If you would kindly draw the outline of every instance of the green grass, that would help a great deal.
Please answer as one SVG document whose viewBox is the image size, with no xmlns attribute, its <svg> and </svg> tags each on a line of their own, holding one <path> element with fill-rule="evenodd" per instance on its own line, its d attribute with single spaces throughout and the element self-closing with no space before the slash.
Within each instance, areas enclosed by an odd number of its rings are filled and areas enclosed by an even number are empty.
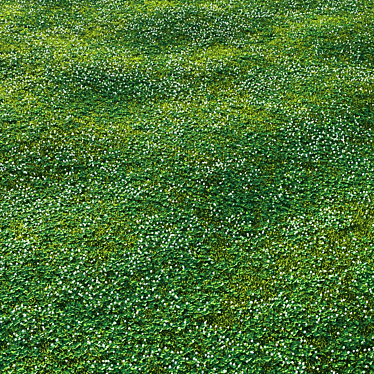
<svg viewBox="0 0 374 374">
<path fill-rule="evenodd" d="M 374 1 L 323 0 L 238 1 L 2 0 L 0 16 L 0 373 L 373 373 L 374 363 L 374 203 L 374 121 L 373 117 Z"/>
</svg>

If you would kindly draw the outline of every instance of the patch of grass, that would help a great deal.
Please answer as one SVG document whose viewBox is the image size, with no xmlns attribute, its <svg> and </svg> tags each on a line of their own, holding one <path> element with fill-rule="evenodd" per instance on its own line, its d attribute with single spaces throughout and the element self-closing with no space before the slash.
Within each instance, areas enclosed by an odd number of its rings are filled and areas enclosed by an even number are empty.
<svg viewBox="0 0 374 374">
<path fill-rule="evenodd" d="M 373 158 L 372 0 L 351 3 L 347 1 L 172 1 L 6 0 L 0 9 L 0 154 L 0 371 L 6 373 L 130 373 L 277 373 L 340 373 L 371 372 L 373 353 Z"/>
</svg>

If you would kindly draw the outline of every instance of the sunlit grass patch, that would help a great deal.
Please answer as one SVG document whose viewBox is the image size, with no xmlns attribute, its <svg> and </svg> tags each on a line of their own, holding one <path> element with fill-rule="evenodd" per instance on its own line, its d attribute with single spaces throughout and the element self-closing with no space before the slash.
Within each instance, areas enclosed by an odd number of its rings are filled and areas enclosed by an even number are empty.
<svg viewBox="0 0 374 374">
<path fill-rule="evenodd" d="M 2 14 L 4 18 L 9 19 L 10 21 L 17 17 L 17 16 L 21 16 L 24 15 L 22 4 L 9 4 L 9 1 L 8 3 L 4 3 L 2 6 L 1 14 Z"/>
<path fill-rule="evenodd" d="M 165 8 L 174 7 L 178 5 L 176 3 L 172 1 L 162 0 L 145 0 L 144 3 L 145 8 L 146 6 L 147 11 L 154 11 Z"/>
<path fill-rule="evenodd" d="M 241 53 L 239 49 L 232 46 L 228 46 L 219 44 L 208 47 L 208 48 L 188 57 L 191 58 L 195 65 L 200 66 L 208 60 L 213 61 L 217 60 L 220 61 L 227 61 L 231 57 L 236 56 Z"/>
</svg>

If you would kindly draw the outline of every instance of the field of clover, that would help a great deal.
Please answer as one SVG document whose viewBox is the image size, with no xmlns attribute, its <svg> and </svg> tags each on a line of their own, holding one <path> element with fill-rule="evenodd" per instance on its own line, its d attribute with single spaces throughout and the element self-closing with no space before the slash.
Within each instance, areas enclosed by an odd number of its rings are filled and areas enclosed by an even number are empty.
<svg viewBox="0 0 374 374">
<path fill-rule="evenodd" d="M 8 374 L 159 373 L 373 373 L 374 363 L 374 10 L 374 0 L 157 0 L 2 0 L 0 8 L 0 372 Z"/>
</svg>

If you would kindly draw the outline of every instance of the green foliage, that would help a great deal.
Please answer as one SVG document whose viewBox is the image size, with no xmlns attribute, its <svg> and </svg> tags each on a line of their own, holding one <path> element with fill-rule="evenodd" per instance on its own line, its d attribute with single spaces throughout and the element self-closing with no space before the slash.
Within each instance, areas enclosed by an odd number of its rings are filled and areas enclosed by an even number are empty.
<svg viewBox="0 0 374 374">
<path fill-rule="evenodd" d="M 246 0 L 237 1 L 9 0 L 1 2 L 0 21 L 0 373 L 370 373 L 374 364 L 374 300 L 373 117 L 373 1 L 280 1 Z"/>
</svg>

